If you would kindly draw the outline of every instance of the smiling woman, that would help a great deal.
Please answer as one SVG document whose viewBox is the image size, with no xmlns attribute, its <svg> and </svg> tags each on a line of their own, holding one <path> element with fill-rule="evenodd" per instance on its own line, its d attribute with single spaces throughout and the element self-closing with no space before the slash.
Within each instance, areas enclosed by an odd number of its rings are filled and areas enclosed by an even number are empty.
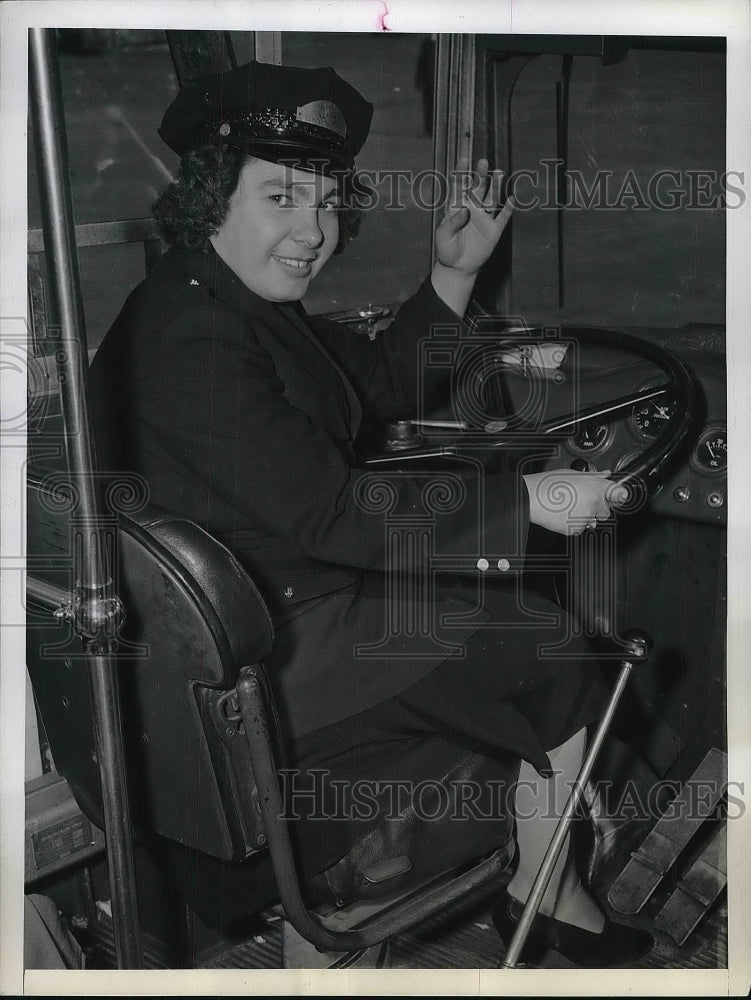
<svg viewBox="0 0 751 1000">
<path fill-rule="evenodd" d="M 338 183 L 331 178 L 261 160 L 254 159 L 243 167 L 225 219 L 211 238 L 211 243 L 218 254 L 252 291 L 269 301 L 297 301 L 304 296 L 310 282 L 321 270 L 334 252 L 339 241 L 338 206 Z"/>
</svg>

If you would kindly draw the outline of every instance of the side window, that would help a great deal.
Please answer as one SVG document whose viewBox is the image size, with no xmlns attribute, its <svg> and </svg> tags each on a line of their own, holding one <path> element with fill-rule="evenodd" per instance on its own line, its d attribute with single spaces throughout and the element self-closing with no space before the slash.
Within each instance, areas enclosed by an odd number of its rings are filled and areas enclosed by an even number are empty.
<svg viewBox="0 0 751 1000">
<path fill-rule="evenodd" d="M 177 158 L 156 133 L 163 110 L 179 89 L 164 31 L 72 29 L 58 32 L 59 58 L 68 145 L 71 190 L 76 225 L 149 218 L 152 202 L 168 182 L 177 165 Z M 131 289 L 142 279 L 144 271 L 143 246 L 138 244 L 86 247 L 78 251 L 89 349 L 97 348 Z M 33 230 L 41 226 L 33 130 L 29 129 L 28 225 Z"/>
<path fill-rule="evenodd" d="M 719 39 L 662 39 L 588 36 L 573 41 L 562 36 L 479 36 L 478 71 L 483 73 L 487 88 L 478 95 L 476 142 L 492 155 L 509 112 L 499 95 L 514 58 L 520 67 L 510 100 L 511 173 L 515 178 L 519 204 L 513 222 L 512 310 L 533 325 L 576 323 L 605 326 L 680 327 L 690 323 L 725 323 L 725 221 L 724 196 L 726 95 L 724 43 Z M 738 203 L 729 186 L 728 205 Z M 564 204 L 558 208 L 557 184 Z"/>
</svg>

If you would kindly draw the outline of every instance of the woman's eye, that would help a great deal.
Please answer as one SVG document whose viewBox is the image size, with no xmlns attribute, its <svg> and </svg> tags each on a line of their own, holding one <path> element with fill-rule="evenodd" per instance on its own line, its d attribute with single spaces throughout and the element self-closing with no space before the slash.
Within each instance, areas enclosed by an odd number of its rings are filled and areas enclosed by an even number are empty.
<svg viewBox="0 0 751 1000">
<path fill-rule="evenodd" d="M 341 208 L 341 204 L 337 201 L 326 201 L 321 203 L 319 207 L 323 210 L 329 212 L 333 212 L 338 210 Z"/>
<path fill-rule="evenodd" d="M 270 196 L 271 200 L 281 207 L 293 207 L 293 202 L 292 198 L 288 195 L 284 194 L 275 194 Z"/>
</svg>

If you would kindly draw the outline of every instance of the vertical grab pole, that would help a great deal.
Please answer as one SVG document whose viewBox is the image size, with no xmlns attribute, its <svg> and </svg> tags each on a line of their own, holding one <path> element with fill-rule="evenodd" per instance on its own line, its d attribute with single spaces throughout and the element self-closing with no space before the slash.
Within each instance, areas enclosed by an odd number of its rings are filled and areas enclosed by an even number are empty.
<svg viewBox="0 0 751 1000">
<path fill-rule="evenodd" d="M 61 381 L 60 392 L 71 486 L 78 499 L 74 529 L 75 594 L 57 616 L 68 619 L 80 638 L 87 658 L 98 763 L 102 791 L 115 941 L 119 968 L 143 968 L 142 945 L 138 913 L 117 670 L 115 655 L 123 616 L 122 605 L 114 590 L 109 571 L 111 548 L 115 541 L 100 517 L 94 450 L 89 428 L 86 341 L 80 292 L 72 204 L 68 182 L 68 161 L 62 98 L 54 29 L 31 28 L 30 39 L 32 108 L 36 127 L 45 245 L 51 264 L 51 292 L 59 319 L 64 350 L 58 352 Z"/>
</svg>

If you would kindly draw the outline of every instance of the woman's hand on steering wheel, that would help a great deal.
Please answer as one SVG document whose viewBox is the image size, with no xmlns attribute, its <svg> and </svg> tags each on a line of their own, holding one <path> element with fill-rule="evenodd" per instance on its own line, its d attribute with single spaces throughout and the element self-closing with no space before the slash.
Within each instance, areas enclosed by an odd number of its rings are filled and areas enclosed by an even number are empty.
<svg viewBox="0 0 751 1000">
<path fill-rule="evenodd" d="M 628 496 L 628 489 L 609 480 L 610 471 L 584 472 L 562 469 L 523 475 L 529 496 L 531 522 L 554 532 L 571 536 L 596 527 L 599 521 L 607 520 L 611 514 L 611 508 L 625 502 Z"/>
</svg>

